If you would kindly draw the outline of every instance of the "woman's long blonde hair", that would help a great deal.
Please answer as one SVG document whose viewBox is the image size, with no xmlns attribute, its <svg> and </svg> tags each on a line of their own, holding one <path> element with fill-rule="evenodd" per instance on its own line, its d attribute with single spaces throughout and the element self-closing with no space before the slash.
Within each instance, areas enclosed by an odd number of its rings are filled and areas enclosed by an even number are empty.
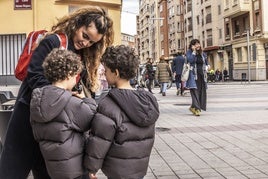
<svg viewBox="0 0 268 179">
<path fill-rule="evenodd" d="M 112 45 L 114 38 L 113 23 L 112 19 L 108 16 L 106 12 L 103 8 L 96 6 L 90 6 L 83 8 L 79 9 L 74 12 L 59 19 L 57 24 L 52 27 L 51 33 L 66 33 L 69 39 L 73 39 L 74 35 L 77 30 L 83 26 L 88 27 L 90 23 L 94 22 L 99 34 L 103 34 L 103 38 L 99 41 L 95 43 L 91 46 L 87 48 L 81 49 L 81 58 L 86 68 L 87 72 L 87 86 L 91 91 L 95 92 L 98 87 L 98 78 L 97 71 L 100 63 L 100 59 L 105 50 L 108 46 Z"/>
</svg>

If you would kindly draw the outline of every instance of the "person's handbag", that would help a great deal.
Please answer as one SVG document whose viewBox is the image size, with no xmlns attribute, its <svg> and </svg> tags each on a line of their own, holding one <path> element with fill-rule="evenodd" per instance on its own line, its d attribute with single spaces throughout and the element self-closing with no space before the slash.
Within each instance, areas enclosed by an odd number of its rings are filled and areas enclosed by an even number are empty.
<svg viewBox="0 0 268 179">
<path fill-rule="evenodd" d="M 185 82 L 186 81 L 188 80 L 189 76 L 190 68 L 190 64 L 188 63 L 186 58 L 185 57 L 185 62 L 184 63 L 182 72 L 181 77 L 181 81 Z"/>
</svg>

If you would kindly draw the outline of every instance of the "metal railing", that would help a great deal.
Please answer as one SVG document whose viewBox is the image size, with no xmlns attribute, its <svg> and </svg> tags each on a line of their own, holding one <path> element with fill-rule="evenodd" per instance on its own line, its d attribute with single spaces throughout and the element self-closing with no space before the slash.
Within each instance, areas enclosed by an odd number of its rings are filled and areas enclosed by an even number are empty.
<svg viewBox="0 0 268 179">
<path fill-rule="evenodd" d="M 23 47 L 25 39 L 26 39 L 26 34 L 8 34 L 4 35 L 0 35 L 0 64 L 2 64 L 0 67 L 0 76 L 7 75 L 14 75 L 14 70 L 16 66 L 18 59 L 19 56 Z"/>
</svg>

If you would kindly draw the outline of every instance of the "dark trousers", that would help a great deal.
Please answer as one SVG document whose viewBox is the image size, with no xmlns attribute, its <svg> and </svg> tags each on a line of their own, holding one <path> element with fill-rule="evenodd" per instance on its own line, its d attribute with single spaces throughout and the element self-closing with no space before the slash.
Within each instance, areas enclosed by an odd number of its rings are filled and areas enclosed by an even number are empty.
<svg viewBox="0 0 268 179">
<path fill-rule="evenodd" d="M 148 79 L 148 83 L 146 83 L 147 87 L 149 92 L 153 92 L 151 91 L 152 89 L 153 79 Z"/>
<path fill-rule="evenodd" d="M 0 179 L 26 179 L 28 176 L 31 169 L 35 179 L 48 179 L 50 178 L 47 172 L 44 160 L 40 151 L 39 145 L 34 139 L 30 122 L 30 111 L 29 106 L 21 102 L 17 102 L 10 120 L 7 132 L 4 146 L 3 151 L 1 155 L 0 162 Z"/>
<path fill-rule="evenodd" d="M 190 89 L 191 99 L 192 97 L 192 103 L 191 107 L 201 110 L 201 109 L 205 111 L 206 111 L 207 96 L 206 89 L 207 88 L 203 78 L 201 77 L 204 77 L 200 75 L 199 77 L 198 75 L 198 80 L 196 80 L 197 89 Z"/>
<path fill-rule="evenodd" d="M 191 99 L 192 97 L 192 103 L 191 107 L 197 109 L 201 110 L 200 105 L 199 94 L 197 89 L 190 89 Z"/>
<path fill-rule="evenodd" d="M 184 82 L 181 81 L 181 75 L 179 74 L 175 76 L 175 81 L 177 89 L 181 89 L 181 96 L 183 94 L 184 90 Z"/>
</svg>

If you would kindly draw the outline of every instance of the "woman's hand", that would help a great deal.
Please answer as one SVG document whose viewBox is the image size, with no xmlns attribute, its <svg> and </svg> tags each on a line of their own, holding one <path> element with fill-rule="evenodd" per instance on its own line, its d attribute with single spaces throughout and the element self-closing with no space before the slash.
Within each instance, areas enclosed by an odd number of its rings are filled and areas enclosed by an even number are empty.
<svg viewBox="0 0 268 179">
<path fill-rule="evenodd" d="M 82 99 L 83 98 L 85 98 L 86 97 L 84 91 L 82 90 L 80 94 L 78 91 L 72 91 L 72 95 Z"/>
<path fill-rule="evenodd" d="M 92 179 L 97 179 L 97 176 L 95 174 L 89 173 L 89 178 Z"/>
<path fill-rule="evenodd" d="M 191 48 L 194 53 L 196 50 L 196 46 L 194 45 L 193 44 Z"/>
</svg>

